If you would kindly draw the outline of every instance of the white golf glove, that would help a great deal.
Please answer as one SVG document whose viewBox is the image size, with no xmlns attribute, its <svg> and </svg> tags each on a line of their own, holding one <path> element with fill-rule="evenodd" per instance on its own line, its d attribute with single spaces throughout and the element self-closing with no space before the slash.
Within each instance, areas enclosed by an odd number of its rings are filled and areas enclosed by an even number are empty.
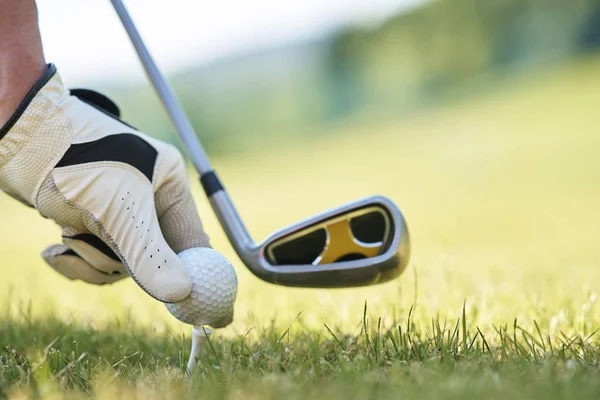
<svg viewBox="0 0 600 400">
<path fill-rule="evenodd" d="M 192 198 L 182 156 L 175 147 L 147 136 L 121 121 L 117 106 L 101 94 L 85 90 L 66 90 L 54 65 L 49 65 L 48 72 L 32 89 L 6 124 L 0 128 L 0 189 L 29 206 L 37 209 L 42 216 L 53 220 L 63 227 L 63 243 L 49 247 L 41 254 L 47 263 L 64 276 L 94 284 L 108 284 L 130 276 L 148 295 L 167 303 L 182 301 L 190 293 L 192 281 L 176 253 L 194 247 L 209 247 L 209 240 L 204 231 Z"/>
</svg>

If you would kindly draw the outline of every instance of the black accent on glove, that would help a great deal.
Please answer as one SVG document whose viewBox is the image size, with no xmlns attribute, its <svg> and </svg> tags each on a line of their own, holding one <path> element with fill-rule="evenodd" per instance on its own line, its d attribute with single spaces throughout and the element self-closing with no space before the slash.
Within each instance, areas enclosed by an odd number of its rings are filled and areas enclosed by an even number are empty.
<svg viewBox="0 0 600 400">
<path fill-rule="evenodd" d="M 109 98 L 103 94 L 100 93 L 93 90 L 87 89 L 76 88 L 74 89 L 70 89 L 70 93 L 82 101 L 95 106 L 117 118 L 121 118 L 121 113 L 119 107 Z"/>
<path fill-rule="evenodd" d="M 152 183 L 154 169 L 158 154 L 156 150 L 151 145 L 141 138 L 132 134 L 117 134 L 108 136 L 92 142 L 77 144 L 72 144 L 63 157 L 56 166 L 57 168 L 88 163 L 106 161 L 122 162 L 130 165 L 142 172 Z"/>
<path fill-rule="evenodd" d="M 76 89 L 70 89 L 70 94 L 94 108 L 100 111 L 110 117 L 119 121 L 120 122 L 137 131 L 140 130 L 121 119 L 121 112 L 117 104 L 105 95 L 90 89 L 74 88 Z"/>
<path fill-rule="evenodd" d="M 72 236 L 63 236 L 63 238 L 74 240 L 82 241 L 95 248 L 107 256 L 116 261 L 121 261 L 119 257 L 115 254 L 109 246 L 104 243 L 101 239 L 96 236 L 92 234 L 79 234 Z M 69 252 L 68 251 L 62 254 L 65 255 Z M 77 255 L 73 250 L 73 255 Z"/>
</svg>

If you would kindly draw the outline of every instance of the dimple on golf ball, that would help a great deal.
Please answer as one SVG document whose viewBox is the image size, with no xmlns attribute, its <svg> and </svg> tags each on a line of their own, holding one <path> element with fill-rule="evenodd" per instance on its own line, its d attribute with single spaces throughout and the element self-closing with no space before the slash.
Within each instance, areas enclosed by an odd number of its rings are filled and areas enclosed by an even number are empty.
<svg viewBox="0 0 600 400">
<path fill-rule="evenodd" d="M 217 328 L 225 327 L 233 321 L 234 305 L 236 299 L 238 282 L 236 273 L 232 265 L 224 256 L 212 249 L 206 248 L 191 248 L 178 254 L 192 279 L 192 287 L 190 295 L 181 302 L 165 304 L 169 312 L 180 321 L 196 326 L 207 325 Z"/>
</svg>

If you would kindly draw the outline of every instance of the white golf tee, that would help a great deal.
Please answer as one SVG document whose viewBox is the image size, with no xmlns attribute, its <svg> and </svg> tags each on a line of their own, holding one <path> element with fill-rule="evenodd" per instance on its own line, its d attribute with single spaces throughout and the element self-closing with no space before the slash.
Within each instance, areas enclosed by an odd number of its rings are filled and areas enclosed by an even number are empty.
<svg viewBox="0 0 600 400">
<path fill-rule="evenodd" d="M 187 368 L 187 374 L 190 375 L 197 363 L 198 358 L 200 353 L 205 346 L 208 340 L 212 333 L 211 329 L 200 326 L 192 326 L 192 346 L 188 363 Z"/>
</svg>

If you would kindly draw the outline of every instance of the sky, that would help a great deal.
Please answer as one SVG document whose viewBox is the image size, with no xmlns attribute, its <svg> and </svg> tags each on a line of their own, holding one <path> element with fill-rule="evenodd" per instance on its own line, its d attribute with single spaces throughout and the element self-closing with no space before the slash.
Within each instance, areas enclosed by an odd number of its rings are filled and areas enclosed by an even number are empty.
<svg viewBox="0 0 600 400">
<path fill-rule="evenodd" d="M 393 14 L 419 4 L 425 0 L 304 0 L 296 1 L 274 0 L 123 0 L 141 35 L 160 68 L 168 75 L 190 66 L 208 62 L 225 56 L 271 46 L 280 46 L 291 42 L 321 37 L 340 26 L 348 24 L 376 24 Z M 72 86 L 94 82 L 135 81 L 144 79 L 143 70 L 123 28 L 109 0 L 37 0 L 40 17 L 40 27 L 47 61 L 55 63 L 66 82 Z"/>
</svg>

